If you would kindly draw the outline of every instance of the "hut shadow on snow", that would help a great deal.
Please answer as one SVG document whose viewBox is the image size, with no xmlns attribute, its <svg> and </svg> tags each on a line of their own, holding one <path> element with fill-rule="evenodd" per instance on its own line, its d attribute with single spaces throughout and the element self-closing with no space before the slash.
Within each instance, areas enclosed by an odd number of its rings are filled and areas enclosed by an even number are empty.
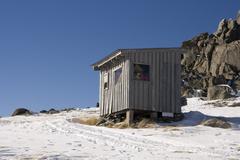
<svg viewBox="0 0 240 160">
<path fill-rule="evenodd" d="M 183 120 L 177 122 L 165 123 L 159 123 L 160 126 L 168 126 L 185 127 L 196 126 L 201 124 L 205 121 L 212 119 L 218 119 L 226 122 L 230 124 L 231 124 L 231 128 L 235 129 L 240 130 L 240 117 L 230 117 L 216 116 L 212 116 L 201 113 L 203 112 L 195 111 L 189 111 L 191 112 L 184 113 L 184 117 Z"/>
</svg>

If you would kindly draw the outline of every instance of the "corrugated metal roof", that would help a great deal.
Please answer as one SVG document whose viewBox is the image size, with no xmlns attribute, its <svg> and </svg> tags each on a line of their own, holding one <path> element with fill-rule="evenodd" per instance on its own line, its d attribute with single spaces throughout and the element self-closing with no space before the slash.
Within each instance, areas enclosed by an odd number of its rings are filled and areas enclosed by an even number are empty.
<svg viewBox="0 0 240 160">
<path fill-rule="evenodd" d="M 113 58 L 120 55 L 124 52 L 125 54 L 129 52 L 143 51 L 143 50 L 147 51 L 148 50 L 183 50 L 185 49 L 174 47 L 170 48 L 132 48 L 118 49 L 113 52 L 107 56 L 91 65 L 94 69 L 98 68 L 100 64 L 102 65 L 104 64 Z"/>
</svg>

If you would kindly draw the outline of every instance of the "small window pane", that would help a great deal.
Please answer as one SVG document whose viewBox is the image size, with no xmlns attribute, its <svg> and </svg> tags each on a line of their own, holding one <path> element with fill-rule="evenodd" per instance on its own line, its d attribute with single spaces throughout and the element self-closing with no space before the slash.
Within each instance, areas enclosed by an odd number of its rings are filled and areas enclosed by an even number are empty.
<svg viewBox="0 0 240 160">
<path fill-rule="evenodd" d="M 120 68 L 114 71 L 115 77 L 115 85 L 117 83 L 122 73 L 122 68 Z"/>
<path fill-rule="evenodd" d="M 149 69 L 149 65 L 138 64 L 134 64 L 134 79 L 137 80 L 149 81 L 150 79 Z"/>
<path fill-rule="evenodd" d="M 105 73 L 104 76 L 104 89 L 108 89 L 108 73 Z"/>
<path fill-rule="evenodd" d="M 108 89 L 108 83 L 106 82 L 104 82 L 104 89 Z"/>
</svg>

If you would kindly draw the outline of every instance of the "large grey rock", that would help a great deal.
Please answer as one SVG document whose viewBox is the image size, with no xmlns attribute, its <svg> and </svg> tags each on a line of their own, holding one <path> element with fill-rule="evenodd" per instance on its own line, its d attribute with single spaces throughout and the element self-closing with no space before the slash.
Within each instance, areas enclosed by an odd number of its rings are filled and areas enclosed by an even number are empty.
<svg viewBox="0 0 240 160">
<path fill-rule="evenodd" d="M 207 120 L 206 120 L 201 123 L 202 125 L 207 126 L 221 128 L 228 129 L 226 128 L 231 128 L 231 124 L 226 121 L 226 120 L 219 118 L 212 118 Z"/>
<path fill-rule="evenodd" d="M 214 52 L 213 52 L 211 64 L 210 71 L 213 76 L 224 75 L 224 73 L 226 77 L 224 78 L 228 79 L 232 79 L 233 78 L 232 76 L 228 77 L 226 76 L 231 75 L 238 73 L 239 71 L 240 73 L 240 62 L 239 64 L 240 58 L 240 41 L 235 41 L 229 44 L 223 44 L 219 46 L 217 46 Z"/>
<path fill-rule="evenodd" d="M 208 88 L 207 96 L 208 100 L 224 99 L 230 98 L 231 97 L 231 93 L 230 95 L 231 91 L 230 88 L 229 88 L 225 86 L 213 86 Z"/>
<path fill-rule="evenodd" d="M 12 114 L 12 116 L 23 115 L 32 115 L 32 112 L 27 109 L 23 108 L 19 108 L 15 110 Z"/>
</svg>

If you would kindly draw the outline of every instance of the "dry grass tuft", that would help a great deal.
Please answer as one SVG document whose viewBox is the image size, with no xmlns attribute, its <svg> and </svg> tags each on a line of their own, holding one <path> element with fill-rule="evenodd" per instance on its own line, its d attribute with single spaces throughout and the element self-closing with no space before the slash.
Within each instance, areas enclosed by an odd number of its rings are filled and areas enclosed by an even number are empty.
<svg viewBox="0 0 240 160">
<path fill-rule="evenodd" d="M 124 129 L 129 127 L 129 125 L 124 121 L 122 122 L 121 122 L 114 124 L 114 126 L 112 128 Z"/>
<path fill-rule="evenodd" d="M 118 129 L 124 129 L 129 127 L 129 126 L 126 122 L 122 122 L 118 127 Z"/>
<path fill-rule="evenodd" d="M 142 120 L 136 123 L 135 127 L 138 128 L 155 128 L 157 123 L 150 119 L 144 118 Z"/>
<path fill-rule="evenodd" d="M 116 123 L 109 121 L 105 122 L 103 126 L 110 128 L 116 128 L 120 129 L 131 128 L 155 128 L 157 124 L 156 122 L 150 119 L 144 118 L 143 119 L 134 123 L 129 126 L 129 124 L 125 121 L 120 122 Z M 86 118 L 73 118 L 67 121 L 74 123 L 77 123 L 87 125 L 97 125 L 101 119 L 100 117 L 90 117 Z"/>
<path fill-rule="evenodd" d="M 108 123 L 107 124 L 106 122 L 105 127 L 110 128 L 114 128 L 114 123 L 110 122 Z"/>
<path fill-rule="evenodd" d="M 96 125 L 98 121 L 98 118 L 96 117 L 90 117 L 86 118 L 74 118 L 69 121 L 73 123 L 78 123 L 86 125 Z"/>
</svg>

